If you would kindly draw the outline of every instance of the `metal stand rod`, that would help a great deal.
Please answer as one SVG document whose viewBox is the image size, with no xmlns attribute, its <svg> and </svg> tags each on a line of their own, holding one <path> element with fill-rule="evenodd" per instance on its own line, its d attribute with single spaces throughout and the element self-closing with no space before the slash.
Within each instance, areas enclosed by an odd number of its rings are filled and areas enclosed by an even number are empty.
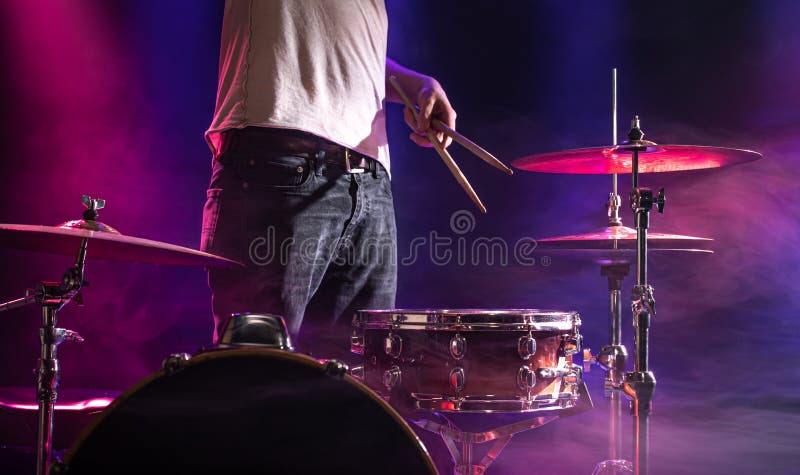
<svg viewBox="0 0 800 475">
<path fill-rule="evenodd" d="M 602 347 L 597 357 L 600 365 L 605 369 L 604 390 L 604 395 L 609 398 L 609 451 L 608 459 L 599 462 L 595 468 L 595 475 L 605 475 L 632 472 L 626 469 L 631 463 L 622 459 L 622 432 L 621 428 L 622 410 L 622 396 L 620 390 L 623 384 L 627 361 L 627 350 L 621 343 L 621 285 L 630 268 L 630 264 L 626 262 L 620 262 L 601 265 L 601 275 L 606 276 L 608 281 L 609 297 L 609 338 L 610 344 Z"/>
<path fill-rule="evenodd" d="M 622 402 L 621 394 L 618 390 L 610 393 L 609 402 L 609 460 L 619 460 L 623 458 L 622 451 L 622 430 L 621 426 Z"/>
<path fill-rule="evenodd" d="M 645 475 L 649 473 L 649 449 L 650 441 L 649 426 L 650 408 L 644 410 L 638 406 L 638 402 L 634 399 L 634 438 L 635 442 L 634 463 L 634 475 Z"/>
<path fill-rule="evenodd" d="M 652 289 L 647 283 L 647 230 L 649 226 L 649 212 L 655 204 L 659 212 L 663 211 L 664 201 L 663 188 L 655 198 L 651 189 L 639 186 L 639 152 L 646 149 L 646 142 L 642 140 L 644 136 L 639 125 L 639 118 L 635 117 L 628 137 L 629 141 L 623 144 L 623 148 L 632 152 L 632 178 L 631 207 L 634 213 L 637 235 L 637 281 L 632 293 L 632 308 L 635 339 L 634 360 L 634 371 L 626 374 L 623 389 L 632 399 L 632 410 L 634 418 L 634 474 L 639 475 L 647 475 L 649 468 L 649 419 L 656 382 L 655 378 L 649 367 L 649 329 L 655 306 Z"/>
<path fill-rule="evenodd" d="M 0 303 L 0 312 L 9 310 L 20 307 L 26 306 L 31 304 L 36 303 L 37 295 L 26 295 L 25 297 L 19 298 L 8 302 Z"/>
<path fill-rule="evenodd" d="M 619 214 L 619 209 L 621 205 L 621 200 L 618 191 L 618 177 L 615 172 L 612 176 L 612 192 L 609 196 L 608 208 L 609 226 L 620 226 L 622 223 Z M 617 146 L 617 71 L 614 67 L 612 70 L 612 145 Z"/>
<path fill-rule="evenodd" d="M 624 278 L 629 272 L 630 264 L 626 262 L 619 262 L 601 265 L 601 275 L 607 277 L 609 293 L 609 344 L 602 347 L 598 355 L 598 360 L 606 370 L 605 391 L 607 397 L 611 391 L 621 388 L 627 364 L 627 350 L 621 343 L 622 328 L 621 287 Z"/>
<path fill-rule="evenodd" d="M 40 332 L 41 353 L 39 363 L 37 382 L 37 396 L 39 408 L 36 462 L 36 475 L 47 475 L 52 451 L 52 443 L 54 407 L 57 396 L 57 389 L 60 376 L 60 370 L 57 355 L 57 349 L 58 341 L 56 328 L 58 305 L 44 304 L 42 308 L 42 325 Z"/>
</svg>

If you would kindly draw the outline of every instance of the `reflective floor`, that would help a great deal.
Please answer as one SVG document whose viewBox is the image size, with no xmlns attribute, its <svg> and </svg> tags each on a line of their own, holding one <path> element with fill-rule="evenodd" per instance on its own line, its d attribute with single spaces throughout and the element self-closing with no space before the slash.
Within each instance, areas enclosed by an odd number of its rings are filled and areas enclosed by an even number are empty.
<svg viewBox="0 0 800 475">
<path fill-rule="evenodd" d="M 737 473 L 748 474 L 800 474 L 800 453 L 795 442 L 800 430 L 800 414 L 795 406 L 781 401 L 760 400 L 756 397 L 716 393 L 711 389 L 701 390 L 681 386 L 677 381 L 661 382 L 657 386 L 651 426 L 650 474 L 680 474 L 717 475 Z M 608 459 L 609 451 L 609 400 L 602 395 L 602 371 L 596 370 L 586 376 L 595 407 L 591 411 L 566 419 L 557 420 L 543 427 L 516 435 L 486 473 L 492 475 L 512 475 L 535 474 L 544 475 L 591 474 L 597 462 Z M 452 473 L 452 465 L 442 444 L 429 435 L 423 435 L 442 474 Z M 625 402 L 621 420 L 623 440 L 622 447 L 625 458 L 631 460 L 633 423 Z M 490 445 L 477 446 L 476 453 L 483 455 Z"/>
</svg>

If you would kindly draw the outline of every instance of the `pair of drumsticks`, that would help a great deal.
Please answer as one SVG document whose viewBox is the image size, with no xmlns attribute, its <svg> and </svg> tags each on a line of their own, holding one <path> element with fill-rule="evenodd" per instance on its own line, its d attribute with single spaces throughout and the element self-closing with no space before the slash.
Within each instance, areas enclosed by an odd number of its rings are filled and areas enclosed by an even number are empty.
<svg viewBox="0 0 800 475">
<path fill-rule="evenodd" d="M 469 197 L 484 215 L 487 211 L 485 207 L 467 179 L 446 149 L 436 136 L 434 130 L 429 129 L 425 131 L 427 137 L 450 171 Z M 489 164 L 512 176 L 513 171 L 491 154 L 438 119 L 434 118 L 431 121 L 431 128 L 450 136 L 455 141 Z M 389 81 L 396 91 L 407 108 L 409 108 L 415 120 L 418 120 L 418 107 L 413 104 L 402 89 L 395 76 L 390 76 Z"/>
</svg>

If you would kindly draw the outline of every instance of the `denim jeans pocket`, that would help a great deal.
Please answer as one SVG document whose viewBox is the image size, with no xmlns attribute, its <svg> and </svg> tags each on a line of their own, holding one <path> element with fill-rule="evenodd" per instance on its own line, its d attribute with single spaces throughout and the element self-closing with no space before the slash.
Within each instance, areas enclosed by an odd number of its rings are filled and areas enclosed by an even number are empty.
<svg viewBox="0 0 800 475">
<path fill-rule="evenodd" d="M 252 154 L 249 158 L 240 162 L 239 169 L 240 177 L 247 188 L 270 190 L 291 190 L 304 188 L 312 181 L 314 173 L 311 161 L 306 156 L 290 155 L 278 155 Z"/>
</svg>

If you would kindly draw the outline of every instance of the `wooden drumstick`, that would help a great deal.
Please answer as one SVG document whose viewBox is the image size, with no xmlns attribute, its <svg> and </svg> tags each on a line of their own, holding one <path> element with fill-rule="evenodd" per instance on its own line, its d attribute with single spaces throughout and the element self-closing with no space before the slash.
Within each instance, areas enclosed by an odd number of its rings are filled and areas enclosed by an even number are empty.
<svg viewBox="0 0 800 475">
<path fill-rule="evenodd" d="M 425 131 L 427 137 L 442 159 L 447 167 L 470 198 L 474 202 L 481 212 L 485 214 L 487 210 L 474 190 L 458 166 L 431 129 Z M 403 102 L 410 110 L 416 121 L 418 117 L 418 112 L 401 87 L 394 76 L 390 76 L 389 81 L 397 92 Z"/>
<path fill-rule="evenodd" d="M 450 127 L 439 119 L 433 118 L 431 123 L 435 130 L 442 132 L 451 137 L 458 143 L 489 164 L 510 175 L 513 175 L 513 171 L 490 153 L 466 137 Z"/>
</svg>

